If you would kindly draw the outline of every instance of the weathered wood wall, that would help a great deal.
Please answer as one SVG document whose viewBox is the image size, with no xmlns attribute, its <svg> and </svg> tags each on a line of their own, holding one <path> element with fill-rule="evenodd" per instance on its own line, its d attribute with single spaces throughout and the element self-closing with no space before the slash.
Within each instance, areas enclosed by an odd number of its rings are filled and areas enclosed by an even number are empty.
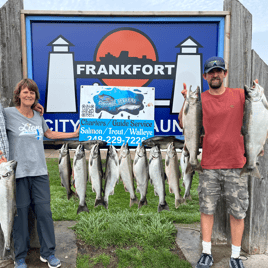
<svg viewBox="0 0 268 268">
<path fill-rule="evenodd" d="M 0 12 L 0 101 L 3 107 L 7 107 L 12 105 L 12 101 L 13 91 L 15 86 L 22 78 L 22 62 L 21 39 L 21 33 L 20 12 L 23 7 L 23 0 L 9 0 L 1 7 Z M 0 234 L 0 259 L 2 259 L 3 245 L 4 240 L 2 234 Z M 14 250 L 13 245 L 10 252 L 4 259 L 10 258 L 14 258 Z"/>
<path fill-rule="evenodd" d="M 252 177 L 249 178 L 249 195 L 250 193 L 249 207 L 245 221 L 245 229 L 243 238 L 242 247 L 245 251 L 251 254 L 259 254 L 268 253 L 268 184 L 268 165 L 268 146 L 266 142 L 265 147 L 265 152 L 264 156 L 258 158 L 259 164 L 258 168 L 263 178 L 259 179 Z M 263 61 L 253 49 L 251 59 L 252 65 L 251 82 L 257 78 L 258 78 L 259 84 L 263 86 L 265 90 L 266 99 L 268 96 L 268 65 L 263 62 Z"/>
<path fill-rule="evenodd" d="M 266 98 L 268 95 L 268 66 L 261 59 L 254 50 L 251 50 L 252 30 L 252 16 L 246 8 L 237 0 L 224 0 L 224 5 L 223 10 L 231 12 L 230 47 L 230 53 L 228 61 L 229 65 L 229 87 L 236 88 L 244 88 L 244 84 L 250 86 L 257 77 L 260 83 L 265 89 Z M 243 249 L 250 254 L 262 254 L 268 252 L 268 183 L 267 179 L 268 169 L 268 146 L 266 143 L 265 148 L 265 155 L 259 158 L 259 169 L 263 177 L 262 181 L 249 176 L 249 207 L 245 221 L 245 227 L 242 244 Z M 226 243 L 231 244 L 229 217 L 226 213 L 226 206 L 225 201 L 222 197 L 217 205 L 217 211 L 214 224 L 212 242 L 215 244 Z"/>
<path fill-rule="evenodd" d="M 23 0 L 9 0 L 4 4 L 0 10 L 0 76 L 0 100 L 3 107 L 7 107 L 11 104 L 13 92 L 15 86 L 22 78 L 22 61 L 21 38 L 21 33 L 20 12 L 23 7 Z"/>
</svg>

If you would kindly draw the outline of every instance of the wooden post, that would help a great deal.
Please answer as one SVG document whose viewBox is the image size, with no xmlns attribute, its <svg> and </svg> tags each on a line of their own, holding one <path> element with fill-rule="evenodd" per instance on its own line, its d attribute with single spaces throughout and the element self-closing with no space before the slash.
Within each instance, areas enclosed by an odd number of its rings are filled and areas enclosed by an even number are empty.
<svg viewBox="0 0 268 268">
<path fill-rule="evenodd" d="M 12 105 L 12 101 L 13 93 L 15 86 L 22 78 L 22 64 L 21 33 L 21 11 L 23 8 L 23 0 L 8 0 L 0 9 L 0 70 L 0 100 L 3 107 L 7 107 Z M 31 238 L 36 237 L 31 240 L 31 247 L 40 247 L 39 242 L 36 238 L 37 237 L 36 224 L 36 220 L 32 217 L 29 223 L 29 227 L 31 231 Z M 4 240 L 2 233 L 0 231 L 0 260 L 5 259 L 14 258 L 14 248 L 12 242 L 12 247 L 9 255 L 5 256 L 5 258 L 2 256 Z M 35 226 L 32 229 L 31 226 Z M 32 215 L 30 210 L 29 214 L 30 213 Z"/>
<path fill-rule="evenodd" d="M 259 164 L 258 168 L 263 178 L 259 179 L 252 177 L 249 178 L 249 207 L 245 221 L 245 227 L 242 244 L 243 249 L 250 254 L 261 254 L 268 253 L 268 184 L 267 178 L 268 166 L 267 167 L 268 159 L 268 146 L 266 142 L 265 147 L 265 152 L 264 156 L 258 158 Z M 252 50 L 252 69 L 251 82 L 257 78 L 258 78 L 260 85 L 264 87 L 265 91 L 266 98 L 268 99 L 268 65 L 264 63 L 254 50 Z"/>
<path fill-rule="evenodd" d="M 225 60 L 228 62 L 228 73 L 229 71 L 228 80 L 229 78 L 228 85 L 232 88 L 244 88 L 245 84 L 249 85 L 251 78 L 251 51 L 252 29 L 252 16 L 246 8 L 237 0 L 224 0 L 223 11 L 231 11 L 230 32 L 230 37 L 229 58 Z M 230 244 L 231 242 L 230 234 L 229 215 L 227 215 L 225 201 L 222 196 L 218 202 L 214 222 L 212 238 L 212 243 L 217 244 L 226 243 Z"/>
<path fill-rule="evenodd" d="M 21 45 L 20 22 L 20 12 L 23 7 L 23 0 L 9 0 L 1 7 L 0 12 L 0 68 L 0 100 L 3 107 L 8 107 L 12 102 L 13 91 L 16 83 L 22 79 L 21 56 Z M 4 243 L 4 239 L 2 234 L 0 234 L 0 259 L 5 259 L 14 258 L 14 248 L 12 243 L 10 254 L 4 257 L 2 255 Z"/>
</svg>

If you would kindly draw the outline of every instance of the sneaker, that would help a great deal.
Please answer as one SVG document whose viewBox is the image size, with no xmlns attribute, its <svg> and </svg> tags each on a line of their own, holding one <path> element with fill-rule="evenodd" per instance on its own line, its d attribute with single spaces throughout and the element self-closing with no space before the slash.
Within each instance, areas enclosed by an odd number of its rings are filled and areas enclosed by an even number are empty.
<svg viewBox="0 0 268 268">
<path fill-rule="evenodd" d="M 53 255 L 51 255 L 47 258 L 40 256 L 40 260 L 43 262 L 48 262 L 48 266 L 51 268 L 56 268 L 61 266 L 61 264 L 60 260 Z"/>
<path fill-rule="evenodd" d="M 20 260 L 14 262 L 15 266 L 13 267 L 18 268 L 27 268 L 27 263 L 26 265 L 25 260 L 23 257 L 22 259 L 18 259 Z"/>
<path fill-rule="evenodd" d="M 232 258 L 231 256 L 229 263 L 229 267 L 232 268 L 244 268 L 244 266 L 241 259 L 239 258 Z"/>
<path fill-rule="evenodd" d="M 195 267 L 198 268 L 207 268 L 212 266 L 214 261 L 212 255 L 208 254 L 202 253 L 200 258 Z"/>
</svg>

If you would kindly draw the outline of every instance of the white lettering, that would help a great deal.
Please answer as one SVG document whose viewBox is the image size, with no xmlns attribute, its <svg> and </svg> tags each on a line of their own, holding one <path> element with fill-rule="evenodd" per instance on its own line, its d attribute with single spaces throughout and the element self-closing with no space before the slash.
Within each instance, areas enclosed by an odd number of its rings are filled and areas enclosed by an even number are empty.
<svg viewBox="0 0 268 268">
<path fill-rule="evenodd" d="M 115 74 L 119 75 L 119 65 L 117 65 L 114 67 L 113 65 L 109 65 L 109 72 L 110 76 L 114 71 L 114 75 Z"/>
<path fill-rule="evenodd" d="M 78 64 L 77 67 L 77 74 L 81 74 L 82 73 L 80 72 L 85 70 L 85 64 Z"/>
<path fill-rule="evenodd" d="M 96 74 L 95 69 L 95 65 L 86 65 L 86 74 L 91 74 L 89 73 Z"/>
<path fill-rule="evenodd" d="M 139 72 L 141 69 L 141 65 L 133 65 L 133 75 L 136 75 L 138 70 Z"/>
<path fill-rule="evenodd" d="M 70 121 L 68 120 L 60 120 L 58 121 L 63 123 L 63 132 L 66 132 L 66 123 Z"/>
<path fill-rule="evenodd" d="M 159 129 L 155 121 L 154 122 L 154 130 L 157 132 L 159 132 Z"/>
<path fill-rule="evenodd" d="M 101 74 L 106 74 L 107 76 L 108 73 L 106 69 L 105 65 L 100 65 L 100 67 L 97 73 L 98 75 Z"/>
<path fill-rule="evenodd" d="M 130 69 L 131 65 L 126 65 L 128 66 L 122 65 L 121 66 L 121 75 L 124 75 L 125 71 L 128 75 L 131 75 L 131 72 L 129 71 L 129 67 Z"/>
<path fill-rule="evenodd" d="M 168 70 L 168 75 L 171 75 L 172 73 L 172 68 L 175 68 L 175 65 L 165 65 L 165 66 Z"/>
<path fill-rule="evenodd" d="M 176 127 L 181 133 L 182 131 L 182 129 L 181 129 L 177 120 L 173 120 L 173 132 L 176 132 Z"/>
<path fill-rule="evenodd" d="M 162 65 L 155 65 L 155 67 L 154 74 L 157 75 L 159 73 L 163 75 L 165 74 L 163 70 L 164 70 L 164 66 Z"/>
<path fill-rule="evenodd" d="M 80 121 L 78 119 L 76 123 L 75 124 L 73 120 L 70 120 L 70 121 L 74 128 L 74 130 L 75 132 L 78 126 Z"/>
<path fill-rule="evenodd" d="M 171 121 L 170 123 L 171 120 L 167 120 L 168 124 L 168 128 L 166 129 L 164 129 L 163 123 L 164 125 L 164 120 L 160 120 L 160 128 L 162 132 L 169 132 L 170 130 L 170 125 Z"/>
<path fill-rule="evenodd" d="M 142 71 L 145 75 L 149 75 L 153 73 L 153 67 L 150 65 L 144 65 L 142 69 Z M 146 70 L 148 67 L 149 71 L 146 71 Z"/>
<path fill-rule="evenodd" d="M 49 119 L 46 119 L 45 122 L 51 124 L 53 124 L 53 121 Z M 53 131 L 53 127 L 51 127 L 50 130 Z"/>
</svg>

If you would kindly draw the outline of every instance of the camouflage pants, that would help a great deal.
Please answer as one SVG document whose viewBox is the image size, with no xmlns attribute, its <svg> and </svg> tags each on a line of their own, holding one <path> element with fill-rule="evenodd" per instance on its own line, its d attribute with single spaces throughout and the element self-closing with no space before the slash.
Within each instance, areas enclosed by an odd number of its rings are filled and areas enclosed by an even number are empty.
<svg viewBox="0 0 268 268">
<path fill-rule="evenodd" d="M 204 169 L 202 174 L 199 172 L 199 185 L 198 190 L 199 196 L 200 212 L 205 213 L 203 214 L 211 215 L 215 213 L 217 202 L 220 196 L 222 195 L 226 198 L 227 212 L 233 216 L 237 219 L 243 219 L 245 218 L 249 203 L 248 182 L 248 176 L 244 175 L 241 178 L 240 175 L 241 169 L 216 169 L 214 170 Z"/>
</svg>

